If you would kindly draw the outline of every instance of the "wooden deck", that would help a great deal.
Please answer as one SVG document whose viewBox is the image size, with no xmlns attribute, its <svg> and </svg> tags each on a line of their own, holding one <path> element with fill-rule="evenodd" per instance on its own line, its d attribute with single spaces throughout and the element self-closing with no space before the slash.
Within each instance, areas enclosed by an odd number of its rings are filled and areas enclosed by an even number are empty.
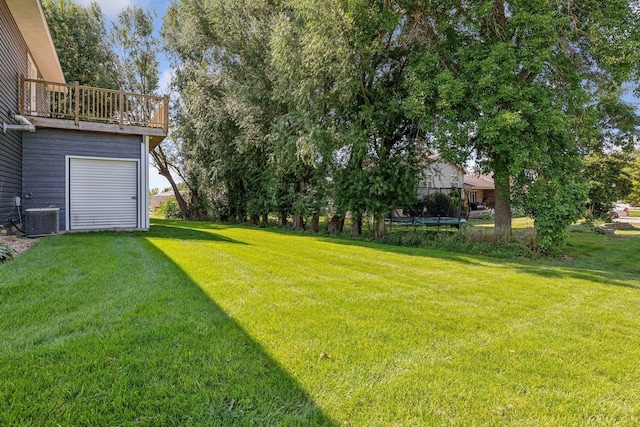
<svg viewBox="0 0 640 427">
<path fill-rule="evenodd" d="M 122 91 L 97 88 L 76 84 L 64 84 L 33 79 L 21 78 L 20 93 L 20 114 L 28 118 L 35 126 L 114 133 L 149 135 L 151 150 L 166 137 L 168 130 L 168 96 L 163 97 L 130 93 Z"/>
</svg>

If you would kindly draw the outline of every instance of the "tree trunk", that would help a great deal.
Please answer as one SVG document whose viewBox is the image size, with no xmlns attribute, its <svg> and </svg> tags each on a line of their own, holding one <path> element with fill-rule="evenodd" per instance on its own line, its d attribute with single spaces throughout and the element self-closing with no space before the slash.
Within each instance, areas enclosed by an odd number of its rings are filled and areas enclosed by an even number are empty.
<svg viewBox="0 0 640 427">
<path fill-rule="evenodd" d="M 354 237 L 360 237 L 360 236 L 362 232 L 362 218 L 360 218 L 352 217 L 351 230 L 351 236 Z"/>
<path fill-rule="evenodd" d="M 494 237 L 500 241 L 505 241 L 510 239 L 512 235 L 512 216 L 510 200 L 511 196 L 510 187 L 510 176 L 499 176 L 498 171 L 494 172 L 495 184 L 495 209 L 494 222 L 495 226 L 494 231 Z"/>
<path fill-rule="evenodd" d="M 311 219 L 310 230 L 314 233 L 318 233 L 319 231 L 319 216 L 318 214 L 314 214 Z"/>
<path fill-rule="evenodd" d="M 287 214 L 285 213 L 279 213 L 278 218 L 279 216 L 279 223 L 280 227 L 284 227 L 283 228 L 287 226 Z"/>
<path fill-rule="evenodd" d="M 160 146 L 157 146 L 156 149 L 151 152 L 151 155 L 154 160 L 154 165 L 158 171 L 159 174 L 167 179 L 171 186 L 184 219 L 192 219 L 194 215 L 190 206 L 181 195 L 176 183 L 170 171 L 169 162 L 164 152 Z"/>
<path fill-rule="evenodd" d="M 268 215 L 267 213 L 263 213 L 261 217 L 261 221 L 260 226 L 262 227 L 266 227 L 268 224 Z"/>
<path fill-rule="evenodd" d="M 301 214 L 297 213 L 295 213 L 293 217 L 293 223 L 292 225 L 293 229 L 300 230 L 304 230 L 305 228 L 304 219 Z"/>
<path fill-rule="evenodd" d="M 344 225 L 344 217 L 339 215 L 334 215 L 331 219 L 328 228 L 329 233 L 332 234 L 342 233 Z"/>
<path fill-rule="evenodd" d="M 385 226 L 384 215 L 375 215 L 374 218 L 374 223 L 373 238 L 381 238 L 385 236 Z"/>
<path fill-rule="evenodd" d="M 188 219 L 194 220 L 199 219 L 204 216 L 200 204 L 200 199 L 199 192 L 191 190 L 190 193 L 190 200 L 189 204 L 190 216 Z"/>
<path fill-rule="evenodd" d="M 177 202 L 181 211 L 183 218 L 187 219 L 191 219 L 192 215 L 191 211 L 189 208 L 189 206 L 180 192 L 175 181 L 171 175 L 167 170 L 165 175 L 164 170 L 159 170 L 159 174 L 164 177 L 168 180 L 172 188 Z"/>
<path fill-rule="evenodd" d="M 252 214 L 250 217 L 250 221 L 252 225 L 257 226 L 259 222 L 259 215 L 257 214 Z"/>
</svg>

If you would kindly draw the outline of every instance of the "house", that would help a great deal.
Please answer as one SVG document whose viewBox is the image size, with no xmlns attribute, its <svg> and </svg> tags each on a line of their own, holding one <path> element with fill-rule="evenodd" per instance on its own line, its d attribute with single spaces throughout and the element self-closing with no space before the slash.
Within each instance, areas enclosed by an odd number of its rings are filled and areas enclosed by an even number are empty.
<svg viewBox="0 0 640 427">
<path fill-rule="evenodd" d="M 142 95 L 84 86 L 65 80 L 41 5 L 39 0 L 0 0 L 0 124 L 0 225 L 5 226 L 25 222 L 25 214 L 45 208 L 54 207 L 59 209 L 58 224 L 61 231 L 117 229 L 149 229 L 148 165 L 148 153 L 165 138 L 168 128 L 168 98 Z"/>
<path fill-rule="evenodd" d="M 160 205 L 170 199 L 176 199 L 175 193 L 172 189 L 164 192 L 153 195 L 150 200 L 150 208 L 151 212 L 155 211 Z M 184 198 L 188 197 L 188 193 L 181 191 L 180 193 Z"/>
<path fill-rule="evenodd" d="M 448 193 L 453 189 L 457 190 L 462 196 L 462 193 L 465 171 L 462 167 L 448 163 L 441 159 L 439 154 L 433 154 L 428 157 L 428 161 L 425 167 L 422 178 L 419 182 L 418 191 L 418 198 L 423 199 L 435 193 L 443 192 Z"/>
<path fill-rule="evenodd" d="M 481 203 L 489 208 L 493 208 L 495 205 L 495 186 L 493 178 L 489 175 L 471 174 L 465 174 L 464 179 L 464 189 L 467 201 L 471 204 L 474 203 Z"/>
<path fill-rule="evenodd" d="M 464 168 L 457 165 L 453 165 L 441 159 L 439 154 L 433 154 L 428 157 L 428 161 L 423 173 L 423 177 L 419 184 L 418 191 L 418 198 L 423 199 L 437 192 L 441 192 L 450 194 L 451 190 L 455 190 L 461 194 L 462 200 L 466 201 L 469 205 L 479 203 L 483 203 L 486 207 L 493 208 L 495 204 L 495 185 L 492 176 L 472 173 L 467 173 Z"/>
</svg>

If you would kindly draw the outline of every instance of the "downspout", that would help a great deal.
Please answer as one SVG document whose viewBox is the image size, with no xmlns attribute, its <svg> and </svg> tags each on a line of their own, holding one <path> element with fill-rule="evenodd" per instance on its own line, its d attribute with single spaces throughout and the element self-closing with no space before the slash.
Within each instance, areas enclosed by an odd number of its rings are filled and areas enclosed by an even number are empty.
<svg viewBox="0 0 640 427">
<path fill-rule="evenodd" d="M 25 131 L 32 132 L 36 132 L 35 126 L 30 122 L 22 115 L 14 115 L 13 118 L 17 121 L 21 123 L 20 125 L 9 124 L 5 123 L 2 124 L 3 133 L 5 133 L 9 130 Z"/>
</svg>

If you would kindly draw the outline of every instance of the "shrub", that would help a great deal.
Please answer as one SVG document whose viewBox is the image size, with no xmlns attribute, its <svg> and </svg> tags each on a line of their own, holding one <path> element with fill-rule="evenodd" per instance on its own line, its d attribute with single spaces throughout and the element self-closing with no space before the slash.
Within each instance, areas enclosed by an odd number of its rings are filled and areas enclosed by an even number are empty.
<svg viewBox="0 0 640 427">
<path fill-rule="evenodd" d="M 526 215 L 523 210 L 517 209 L 512 211 L 512 219 L 518 218 L 522 218 L 526 217 Z"/>
<path fill-rule="evenodd" d="M 425 248 L 437 249 L 468 254 L 489 256 L 503 258 L 535 258 L 539 256 L 539 247 L 536 234 L 532 233 L 517 237 L 508 242 L 498 241 L 494 235 L 483 230 L 479 230 L 472 227 L 466 227 L 459 231 L 400 229 L 389 233 L 381 239 L 376 239 L 376 242 L 398 246 Z"/>
<path fill-rule="evenodd" d="M 484 211 L 478 218 L 481 220 L 493 220 L 493 213 L 490 211 Z"/>
<path fill-rule="evenodd" d="M 425 202 L 426 207 L 430 215 L 435 216 L 448 216 L 452 201 L 450 196 L 444 193 L 435 193 L 427 198 Z"/>
<path fill-rule="evenodd" d="M 171 197 L 164 201 L 156 208 L 155 213 L 167 219 L 182 219 L 183 215 L 175 198 Z"/>
<path fill-rule="evenodd" d="M 4 242 L 0 240 L 0 263 L 6 262 L 7 261 L 13 258 L 15 251 L 5 243 Z"/>
</svg>

